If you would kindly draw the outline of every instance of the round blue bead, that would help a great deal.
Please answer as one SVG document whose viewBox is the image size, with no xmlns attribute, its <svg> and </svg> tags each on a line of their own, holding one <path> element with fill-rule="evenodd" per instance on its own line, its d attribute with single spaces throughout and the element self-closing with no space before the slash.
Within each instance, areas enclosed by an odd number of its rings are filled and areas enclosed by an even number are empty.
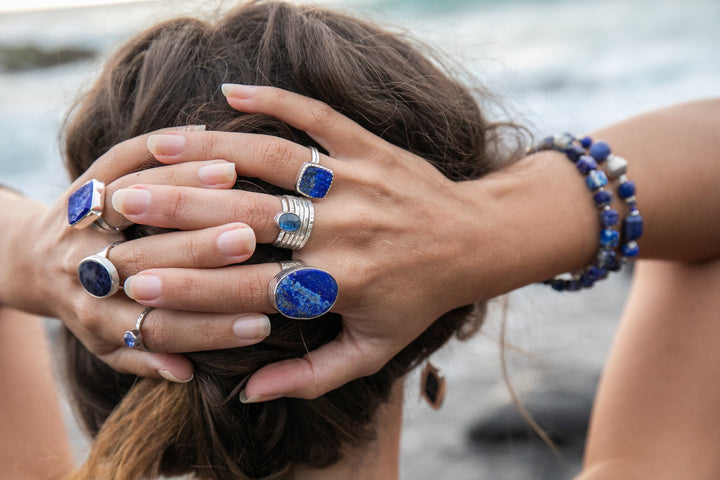
<svg viewBox="0 0 720 480">
<path fill-rule="evenodd" d="M 593 195 L 593 199 L 598 207 L 601 207 L 608 204 L 612 201 L 612 193 L 606 190 L 602 190 L 597 192 Z"/>
<path fill-rule="evenodd" d="M 567 282 L 567 290 L 570 291 L 578 291 L 582 288 L 582 284 L 580 280 L 574 280 L 574 279 Z"/>
<path fill-rule="evenodd" d="M 629 258 L 633 258 L 639 256 L 639 247 L 637 243 L 633 241 L 621 245 L 621 251 L 622 255 Z"/>
<path fill-rule="evenodd" d="M 597 266 L 592 266 L 588 267 L 586 273 L 591 280 L 595 281 L 600 280 L 606 278 L 607 274 L 606 270 Z"/>
<path fill-rule="evenodd" d="M 564 151 L 568 159 L 574 163 L 578 161 L 581 156 L 585 155 L 585 149 L 584 149 L 578 145 L 574 144 Z"/>
<path fill-rule="evenodd" d="M 598 254 L 597 262 L 597 266 L 602 269 L 611 270 L 612 268 L 618 261 L 616 253 L 612 250 L 601 249 Z"/>
<path fill-rule="evenodd" d="M 605 161 L 611 152 L 609 145 L 606 142 L 600 141 L 593 143 L 590 147 L 589 153 L 595 158 L 598 163 Z"/>
<path fill-rule="evenodd" d="M 576 166 L 581 174 L 586 175 L 592 171 L 597 169 L 597 164 L 595 160 L 592 156 L 586 155 L 581 155 L 576 162 Z"/>
<path fill-rule="evenodd" d="M 278 225 L 283 231 L 288 232 L 295 232 L 300 228 L 301 224 L 301 219 L 296 213 L 285 212 L 278 216 Z"/>
<path fill-rule="evenodd" d="M 595 282 L 595 281 L 587 271 L 582 274 L 580 281 L 581 283 L 584 288 L 588 288 L 592 287 Z"/>
<path fill-rule="evenodd" d="M 590 147 L 592 145 L 592 141 L 591 137 L 587 136 L 584 136 L 580 141 L 582 147 L 586 149 Z"/>
<path fill-rule="evenodd" d="M 617 211 L 612 209 L 606 210 L 601 210 L 601 222 L 603 226 L 609 227 L 613 226 L 617 224 L 619 220 L 619 215 Z"/>
<path fill-rule="evenodd" d="M 551 280 L 550 281 L 550 286 L 555 290 L 561 292 L 565 290 L 566 288 L 566 281 L 561 279 L 553 279 Z"/>
<path fill-rule="evenodd" d="M 630 181 L 626 181 L 618 186 L 618 194 L 620 198 L 625 199 L 634 196 L 636 192 L 634 182 Z"/>
<path fill-rule="evenodd" d="M 633 215 L 629 215 L 623 222 L 623 233 L 625 241 L 630 241 L 639 239 L 643 233 L 643 219 L 641 215 L 637 214 Z"/>
<path fill-rule="evenodd" d="M 603 171 L 599 170 L 590 171 L 586 177 L 586 184 L 588 188 L 592 191 L 596 190 L 606 185 L 607 185 L 608 181 L 607 177 Z"/>
<path fill-rule="evenodd" d="M 618 246 L 619 242 L 619 232 L 615 230 L 609 229 L 602 229 L 600 236 L 600 243 L 603 247 L 607 247 L 614 248 Z"/>
</svg>

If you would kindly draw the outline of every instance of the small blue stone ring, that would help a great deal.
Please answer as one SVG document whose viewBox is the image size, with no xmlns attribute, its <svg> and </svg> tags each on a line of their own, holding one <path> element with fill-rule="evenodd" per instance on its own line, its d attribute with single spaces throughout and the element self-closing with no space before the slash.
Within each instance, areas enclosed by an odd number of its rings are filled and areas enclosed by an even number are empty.
<svg viewBox="0 0 720 480">
<path fill-rule="evenodd" d="M 92 296 L 98 298 L 106 298 L 116 293 L 120 288 L 120 281 L 118 271 L 111 261 L 107 258 L 109 251 L 114 247 L 123 241 L 119 241 L 110 244 L 101 251 L 96 254 L 86 257 L 78 264 L 77 271 L 80 282 L 84 289 Z"/>
<path fill-rule="evenodd" d="M 143 344 L 141 331 L 142 325 L 145 320 L 147 316 L 155 307 L 146 307 L 137 318 L 135 327 L 133 330 L 129 330 L 124 333 L 123 339 L 125 344 L 130 348 L 140 348 L 147 350 Z"/>
<path fill-rule="evenodd" d="M 76 190 L 68 198 L 67 216 L 68 224 L 74 228 L 83 229 L 90 225 L 95 229 L 104 233 L 116 233 L 122 230 L 119 228 L 110 226 L 102 219 L 102 215 L 104 204 L 105 184 L 99 180 L 91 179 Z"/>
<path fill-rule="evenodd" d="M 332 170 L 319 164 L 320 160 L 320 155 L 316 147 L 309 147 L 311 151 L 311 161 L 304 163 L 301 169 L 296 182 L 296 192 L 306 197 L 318 199 L 325 197 L 332 183 L 334 175 Z"/>
<path fill-rule="evenodd" d="M 314 207 L 312 202 L 305 198 L 285 195 L 280 197 L 282 205 L 282 211 L 274 217 L 274 222 L 280 231 L 273 245 L 279 248 L 297 250 L 303 247 L 309 239 L 314 223 Z"/>
<path fill-rule="evenodd" d="M 270 301 L 275 307 L 279 313 L 288 318 L 302 320 L 309 320 L 325 314 L 334 306 L 338 293 L 338 285 L 332 275 L 323 270 L 306 266 L 302 261 L 287 261 L 280 264 L 282 269 L 269 284 L 269 293 Z"/>
</svg>

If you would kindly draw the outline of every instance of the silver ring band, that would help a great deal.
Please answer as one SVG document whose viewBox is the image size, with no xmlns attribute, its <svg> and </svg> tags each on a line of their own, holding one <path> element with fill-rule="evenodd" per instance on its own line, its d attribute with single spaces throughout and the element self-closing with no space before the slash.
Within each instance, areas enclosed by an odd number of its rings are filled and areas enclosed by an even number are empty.
<svg viewBox="0 0 720 480">
<path fill-rule="evenodd" d="M 102 233 L 110 233 L 112 234 L 121 232 L 123 229 L 119 227 L 115 227 L 111 226 L 105 222 L 102 216 L 98 216 L 94 222 L 90 224 L 90 227 Z"/>
<path fill-rule="evenodd" d="M 296 250 L 302 248 L 307 242 L 310 236 L 314 223 L 314 205 L 309 199 L 287 195 L 281 195 L 282 211 L 275 216 L 274 221 L 280 230 L 279 234 L 273 244 L 275 247 Z"/>
<path fill-rule="evenodd" d="M 124 333 L 123 339 L 125 344 L 130 348 L 136 348 L 143 347 L 142 335 L 141 331 L 142 325 L 145 320 L 147 316 L 155 307 L 146 307 L 137 318 L 135 327 L 133 330 L 129 330 Z"/>
</svg>

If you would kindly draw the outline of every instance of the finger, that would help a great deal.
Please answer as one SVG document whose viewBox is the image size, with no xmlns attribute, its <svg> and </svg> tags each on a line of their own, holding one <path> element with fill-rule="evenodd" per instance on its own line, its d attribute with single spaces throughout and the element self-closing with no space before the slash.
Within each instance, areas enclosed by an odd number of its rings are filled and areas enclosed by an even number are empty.
<svg viewBox="0 0 720 480">
<path fill-rule="evenodd" d="M 151 378 L 162 378 L 177 383 L 187 383 L 193 379 L 193 365 L 185 356 L 178 354 L 153 353 L 137 350 L 124 349 L 120 348 L 106 354 L 100 355 L 99 358 L 119 372 Z"/>
<path fill-rule="evenodd" d="M 116 191 L 138 184 L 157 184 L 215 189 L 228 189 L 234 186 L 236 179 L 235 164 L 221 160 L 212 160 L 204 162 L 191 162 L 148 169 L 130 174 L 124 176 L 106 186 L 103 218 L 109 225 L 121 227 L 129 223 L 125 217 L 113 208 L 111 200 Z"/>
<path fill-rule="evenodd" d="M 284 139 L 267 135 L 211 131 L 213 132 L 189 132 L 151 135 L 147 141 L 149 150 L 159 162 L 168 164 L 213 159 L 222 159 L 235 163 L 238 175 L 262 179 L 273 184 L 289 190 L 294 190 L 300 170 L 304 164 L 311 161 L 312 155 L 309 148 Z M 348 164 L 320 154 L 320 164 L 333 170 L 335 174 L 334 183 L 342 182 L 344 178 L 352 178 L 347 170 Z"/>
<path fill-rule="evenodd" d="M 339 338 L 315 350 L 302 358 L 287 360 L 268 365 L 260 369 L 249 379 L 241 399 L 245 403 L 254 403 L 282 397 L 314 399 L 355 379 L 375 373 L 386 361 L 368 355 L 358 348 L 344 331 Z"/>
<path fill-rule="evenodd" d="M 112 203 L 115 209 L 120 212 L 132 223 L 184 230 L 196 230 L 223 224 L 240 221 L 250 226 L 257 236 L 260 243 L 269 243 L 275 240 L 279 231 L 273 220 L 276 213 L 282 211 L 281 200 L 275 196 L 237 190 L 212 190 L 184 187 L 170 187 L 162 185 L 138 185 L 131 188 L 117 191 L 112 198 Z"/>
<path fill-rule="evenodd" d="M 274 263 L 266 264 L 229 266 L 221 269 L 179 269 L 171 268 L 146 270 L 130 277 L 124 283 L 125 295 L 144 305 L 179 310 L 226 313 L 239 312 L 256 312 L 271 313 L 276 311 L 269 298 L 268 285 L 279 270 L 278 265 Z"/>
<path fill-rule="evenodd" d="M 109 251 L 108 257 L 117 269 L 121 280 L 149 268 L 213 268 L 240 263 L 250 258 L 255 249 L 255 235 L 251 228 L 241 223 L 233 223 L 197 231 L 179 232 L 172 232 L 145 237 L 118 244 Z"/>
<path fill-rule="evenodd" d="M 359 158 L 379 139 L 353 121 L 333 109 L 323 102 L 277 88 L 231 84 L 224 84 L 222 90 L 231 106 L 240 111 L 250 113 L 264 113 L 279 119 L 307 133 L 335 158 Z"/>
</svg>

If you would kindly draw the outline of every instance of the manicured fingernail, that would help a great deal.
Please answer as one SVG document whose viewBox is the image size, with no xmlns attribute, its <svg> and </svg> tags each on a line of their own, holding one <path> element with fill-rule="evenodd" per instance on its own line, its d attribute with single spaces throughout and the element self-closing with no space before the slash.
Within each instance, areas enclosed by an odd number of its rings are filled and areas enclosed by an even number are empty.
<svg viewBox="0 0 720 480">
<path fill-rule="evenodd" d="M 248 398 L 244 388 L 239 395 L 239 399 L 241 403 L 245 404 L 256 403 L 274 400 L 280 398 L 284 397 L 284 394 L 264 395 L 256 395 Z"/>
<path fill-rule="evenodd" d="M 162 283 L 160 278 L 154 275 L 148 274 L 139 274 L 127 278 L 124 284 L 124 291 L 129 297 L 135 300 L 142 300 L 146 301 L 155 299 L 160 296 L 162 288 Z"/>
<path fill-rule="evenodd" d="M 228 83 L 224 83 L 222 86 L 222 92 L 226 97 L 230 97 L 242 99 L 248 99 L 253 97 L 257 91 L 254 87 L 246 85 Z"/>
<path fill-rule="evenodd" d="M 182 152 L 186 144 L 186 140 L 184 136 L 180 135 L 174 135 L 156 134 L 148 137 L 147 142 L 147 146 L 151 153 L 155 155 L 177 155 Z"/>
<path fill-rule="evenodd" d="M 223 232 L 217 237 L 216 244 L 221 253 L 231 257 L 238 256 L 243 256 L 251 254 L 254 250 L 255 246 L 255 236 L 253 231 L 248 227 L 239 227 Z"/>
<path fill-rule="evenodd" d="M 206 129 L 206 125 L 185 125 L 183 126 L 175 127 L 174 130 L 181 131 L 205 131 Z"/>
<path fill-rule="evenodd" d="M 210 186 L 234 184 L 236 176 L 235 175 L 235 165 L 232 163 L 220 160 L 203 166 L 198 170 L 198 177 L 203 184 Z"/>
<path fill-rule="evenodd" d="M 184 380 L 179 379 L 173 375 L 170 371 L 160 369 L 162 370 L 158 370 L 158 374 L 165 379 L 171 382 L 178 383 L 187 383 L 193 380 L 194 376 L 195 375 L 191 374 L 190 377 Z"/>
<path fill-rule="evenodd" d="M 125 188 L 116 191 L 113 195 L 111 200 L 113 208 L 122 214 L 135 215 L 139 215 L 145 213 L 149 206 L 151 198 L 151 193 L 147 190 L 139 188 Z"/>
<path fill-rule="evenodd" d="M 248 314 L 242 316 L 235 320 L 232 329 L 235 336 L 242 339 L 261 339 L 266 337 L 270 334 L 271 328 L 271 324 L 269 319 L 267 316 L 260 314 Z"/>
</svg>

